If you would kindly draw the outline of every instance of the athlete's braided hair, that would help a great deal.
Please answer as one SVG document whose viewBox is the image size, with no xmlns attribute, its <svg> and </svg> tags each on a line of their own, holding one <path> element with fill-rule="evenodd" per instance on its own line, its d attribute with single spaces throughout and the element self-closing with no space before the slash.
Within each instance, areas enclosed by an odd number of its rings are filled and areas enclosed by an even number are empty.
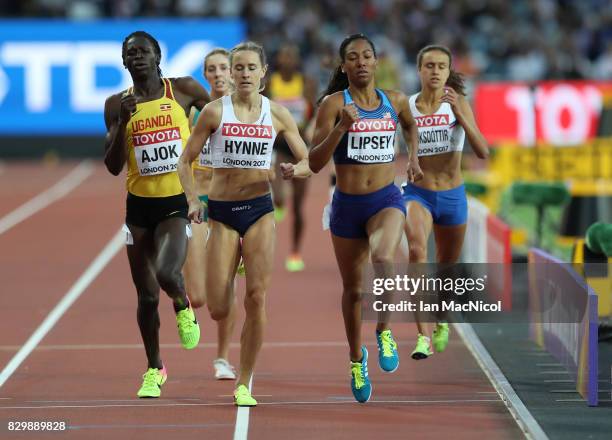
<svg viewBox="0 0 612 440">
<path fill-rule="evenodd" d="M 452 69 L 452 55 L 450 50 L 448 47 L 441 45 L 429 45 L 424 47 L 418 52 L 417 57 L 417 68 L 420 69 L 421 67 L 423 57 L 425 53 L 432 51 L 440 51 L 444 53 L 448 56 L 449 60 L 449 65 L 450 73 L 448 78 L 445 84 L 452 88 L 458 93 L 465 96 L 465 87 L 463 74 Z"/>
<path fill-rule="evenodd" d="M 158 57 L 157 64 L 157 72 L 160 77 L 162 77 L 162 73 L 161 69 L 159 65 L 161 58 L 161 50 L 158 42 L 153 36 L 148 33 L 144 31 L 135 31 L 128 35 L 124 40 L 122 44 L 122 56 L 125 65 L 125 60 L 127 48 L 127 43 L 131 38 L 136 37 L 143 37 L 149 40 L 153 46 L 155 52 Z"/>
<path fill-rule="evenodd" d="M 342 65 L 345 59 L 347 46 L 353 41 L 361 39 L 367 41 L 371 47 L 375 58 L 377 57 L 374 43 L 364 34 L 359 33 L 357 34 L 353 34 L 345 38 L 342 42 L 339 49 L 339 53 L 341 61 L 333 73 L 327 88 L 316 103 L 319 104 L 323 99 L 326 96 L 345 89 L 349 86 L 348 75 L 342 71 Z"/>
</svg>

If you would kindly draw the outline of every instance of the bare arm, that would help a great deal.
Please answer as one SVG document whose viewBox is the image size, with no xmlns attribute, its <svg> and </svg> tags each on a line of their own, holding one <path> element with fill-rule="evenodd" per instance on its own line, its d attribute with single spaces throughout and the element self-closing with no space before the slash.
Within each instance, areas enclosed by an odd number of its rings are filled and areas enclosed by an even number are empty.
<svg viewBox="0 0 612 440">
<path fill-rule="evenodd" d="M 189 75 L 188 77 L 174 78 L 174 86 L 180 93 L 186 97 L 184 107 L 186 110 L 186 114 L 192 106 L 201 111 L 205 105 L 211 102 L 209 94 L 199 82 Z"/>
<path fill-rule="evenodd" d="M 285 179 L 290 178 L 306 178 L 311 176 L 312 172 L 309 167 L 308 154 L 307 148 L 300 134 L 297 126 L 289 111 L 284 107 L 278 104 L 272 102 L 272 112 L 279 128 L 278 135 L 282 134 L 293 155 L 299 161 L 295 164 L 281 164 L 281 170 Z"/>
<path fill-rule="evenodd" d="M 458 122 L 464 129 L 467 137 L 477 157 L 484 159 L 488 157 L 489 153 L 488 145 L 486 140 L 480 131 L 477 125 L 471 108 L 469 103 L 465 97 L 456 93 L 453 89 L 449 87 L 441 99 L 441 101 L 450 103 L 453 111 Z"/>
<path fill-rule="evenodd" d="M 202 113 L 198 119 L 183 151 L 179 159 L 177 171 L 189 205 L 189 217 L 194 221 L 199 223 L 201 220 L 201 204 L 198 197 L 193 179 L 191 164 L 198 156 L 204 145 L 209 138 L 211 134 L 219 125 L 221 116 L 220 102 L 216 102 L 204 107 Z"/>
<path fill-rule="evenodd" d="M 104 114 L 105 123 L 107 130 L 105 142 L 105 151 L 104 162 L 109 172 L 115 176 L 120 174 L 127 160 L 127 146 L 125 142 L 125 138 L 126 126 L 132 113 L 136 108 L 136 98 L 131 94 L 124 93 L 113 95 L 108 97 L 105 103 Z"/>
<path fill-rule="evenodd" d="M 312 119 L 316 105 L 317 97 L 317 84 L 312 77 L 304 76 L 304 90 L 303 94 L 308 103 L 310 112 L 309 119 Z"/>
<path fill-rule="evenodd" d="M 308 108 L 307 119 L 301 129 L 301 134 L 307 145 L 312 145 L 316 113 L 317 88 L 317 84 L 312 78 L 305 76 L 304 79 L 304 97 L 308 104 Z"/>
<path fill-rule="evenodd" d="M 412 182 L 420 180 L 423 176 L 423 172 L 420 168 L 418 161 L 418 129 L 415 121 L 410 109 L 407 96 L 400 92 L 387 92 L 396 108 L 404 139 L 408 147 L 409 157 L 407 171 L 408 181 Z"/>
<path fill-rule="evenodd" d="M 309 153 L 309 160 L 310 166 L 313 172 L 317 173 L 325 166 L 332 156 L 335 149 L 344 135 L 358 118 L 357 110 L 353 104 L 342 107 L 342 96 L 334 94 L 325 98 L 321 104 L 317 113 L 315 129 L 312 142 L 313 146 Z M 335 124 L 336 117 L 341 110 L 341 116 L 339 123 Z"/>
</svg>

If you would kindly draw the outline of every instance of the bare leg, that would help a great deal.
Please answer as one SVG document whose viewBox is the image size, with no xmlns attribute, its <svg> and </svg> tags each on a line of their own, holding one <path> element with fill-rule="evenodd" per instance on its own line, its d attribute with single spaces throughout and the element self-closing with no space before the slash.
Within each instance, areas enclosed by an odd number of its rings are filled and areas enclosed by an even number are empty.
<svg viewBox="0 0 612 440">
<path fill-rule="evenodd" d="M 351 239 L 339 237 L 332 234 L 332 240 L 337 261 L 343 283 L 342 304 L 342 310 L 346 334 L 349 345 L 351 360 L 356 362 L 361 360 L 362 356 L 361 347 L 361 316 L 362 280 L 364 265 L 367 261 L 369 253 L 369 244 L 367 239 Z"/>
<path fill-rule="evenodd" d="M 272 271 L 275 241 L 275 230 L 273 213 L 267 213 L 248 229 L 243 239 L 242 252 L 246 270 L 246 291 L 244 303 L 246 316 L 241 335 L 240 362 L 240 371 L 237 386 L 242 385 L 248 386 L 263 339 L 264 329 L 266 323 L 265 300 L 266 292 L 269 286 Z"/>
<path fill-rule="evenodd" d="M 466 228 L 466 224 L 454 226 L 448 226 L 434 225 L 434 234 L 436 246 L 437 262 L 442 263 L 456 263 L 459 259 L 464 240 Z"/>
<path fill-rule="evenodd" d="M 436 258 L 438 263 L 447 264 L 455 264 L 459 259 L 465 235 L 466 228 L 466 224 L 461 225 L 453 226 L 448 226 L 434 225 L 434 234 L 436 246 Z M 438 321 L 447 321 L 447 312 L 438 313 Z"/>
<path fill-rule="evenodd" d="M 235 325 L 236 315 L 236 302 L 232 299 L 229 315 L 225 318 L 217 322 L 218 330 L 218 335 L 217 358 L 229 360 L 229 348 Z M 234 295 L 232 292 L 232 298 Z"/>
<path fill-rule="evenodd" d="M 418 263 L 422 264 L 427 262 L 427 243 L 432 227 L 433 220 L 428 210 L 424 208 L 421 204 L 415 201 L 411 201 L 406 204 L 407 210 L 407 216 L 405 229 L 409 248 L 409 263 Z M 418 333 L 426 335 L 427 331 L 420 318 L 419 313 L 415 313 L 415 319 Z"/>
<path fill-rule="evenodd" d="M 211 229 L 206 249 L 206 267 L 215 269 L 208 271 L 206 279 L 207 304 L 211 317 L 216 321 L 220 321 L 226 319 L 230 313 L 232 307 L 234 290 L 233 285 L 236 268 L 240 257 L 239 244 L 239 235 L 237 231 L 222 223 L 209 219 L 209 225 Z"/>
<path fill-rule="evenodd" d="M 192 236 L 189 241 L 186 261 L 183 267 L 183 272 L 187 294 L 190 300 L 192 307 L 197 308 L 203 307 L 206 303 L 206 293 L 205 289 L 206 277 L 205 254 L 206 242 L 208 231 L 208 222 L 203 222 L 199 224 L 191 223 Z"/>
<path fill-rule="evenodd" d="M 294 254 L 300 254 L 304 228 L 304 218 L 303 207 L 307 191 L 308 181 L 307 179 L 292 179 L 293 199 L 293 220 L 292 243 L 292 247 L 291 252 Z"/>
<path fill-rule="evenodd" d="M 394 208 L 386 208 L 379 212 L 369 220 L 366 226 L 369 238 L 369 244 L 372 262 L 376 271 L 376 277 L 385 279 L 394 277 L 395 273 L 393 265 L 397 248 L 400 242 L 405 222 L 405 216 L 401 210 Z M 376 330 L 380 332 L 389 329 L 389 319 L 388 312 L 379 314 L 379 319 Z"/>
<path fill-rule="evenodd" d="M 158 310 L 160 288 L 155 277 L 152 260 L 154 256 L 153 239 L 152 231 L 147 229 L 134 226 L 129 226 L 134 241 L 132 245 L 127 245 L 127 253 L 133 281 L 137 291 L 138 299 L 137 319 L 148 362 L 148 368 L 162 368 L 163 364 L 160 356 L 159 343 L 159 332 L 160 322 Z"/>
<path fill-rule="evenodd" d="M 173 301 L 176 311 L 186 307 L 188 303 L 183 277 L 181 271 L 186 257 L 188 241 L 186 234 L 186 230 L 187 220 L 180 218 L 169 218 L 159 223 L 154 231 L 153 237 L 156 254 L 154 263 L 157 281 L 161 287 Z"/>
</svg>

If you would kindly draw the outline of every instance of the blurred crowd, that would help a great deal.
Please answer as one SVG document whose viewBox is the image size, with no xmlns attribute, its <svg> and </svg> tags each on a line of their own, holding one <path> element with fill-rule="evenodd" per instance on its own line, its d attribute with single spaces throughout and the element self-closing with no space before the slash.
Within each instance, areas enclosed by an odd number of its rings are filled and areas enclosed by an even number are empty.
<svg viewBox="0 0 612 440">
<path fill-rule="evenodd" d="M 105 17 L 243 17 L 247 22 L 249 38 L 262 43 L 269 54 L 273 54 L 282 42 L 291 41 L 300 45 L 304 69 L 322 85 L 327 81 L 331 67 L 336 63 L 338 43 L 348 34 L 362 32 L 372 37 L 378 47 L 380 60 L 378 81 L 382 87 L 412 89 L 417 86 L 415 60 L 418 50 L 426 44 L 439 43 L 450 47 L 454 55 L 455 68 L 470 78 L 519 80 L 530 81 L 546 79 L 612 78 L 612 8 L 610 0 L 370 0 L 361 1 L 339 0 L 19 0 L 0 0 L 0 13 L 6 17 L 65 17 L 70 19 L 83 20 Z"/>
</svg>

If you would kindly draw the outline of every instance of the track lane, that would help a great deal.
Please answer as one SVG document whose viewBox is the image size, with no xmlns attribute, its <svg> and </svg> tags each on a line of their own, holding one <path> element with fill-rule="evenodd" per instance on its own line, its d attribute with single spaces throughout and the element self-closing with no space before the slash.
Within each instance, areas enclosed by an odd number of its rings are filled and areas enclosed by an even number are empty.
<svg viewBox="0 0 612 440">
<path fill-rule="evenodd" d="M 116 231 L 122 220 L 123 196 L 119 182 L 111 180 L 99 165 L 93 174 L 77 188 L 65 197 L 15 226 L 0 237 L 0 277 L 4 294 L 0 296 L 0 308 L 3 318 L 12 320 L 0 335 L 0 345 L 22 345 Z M 6 365 L 7 353 L 0 350 L 0 362 Z"/>
<path fill-rule="evenodd" d="M 0 199 L 2 202 L 0 205 L 0 219 L 28 200 L 34 197 L 58 182 L 72 171 L 80 162 L 69 162 L 52 163 L 32 162 L 6 162 L 2 164 L 2 171 L 0 174 Z"/>
<path fill-rule="evenodd" d="M 353 402 L 349 386 L 347 354 L 340 308 L 340 282 L 328 235 L 320 230 L 320 213 L 328 192 L 320 178 L 313 183 L 307 209 L 306 272 L 288 275 L 283 268 L 288 235 L 288 220 L 279 226 L 275 270 L 268 298 L 268 324 L 264 346 L 254 378 L 253 390 L 261 405 L 250 411 L 249 438 L 253 439 L 315 438 L 398 438 L 413 435 L 419 438 L 438 438 L 443 434 L 465 439 L 480 435 L 496 438 L 519 438 L 522 434 L 497 395 L 455 334 L 446 353 L 418 363 L 409 359 L 414 325 L 393 325 L 400 347 L 401 367 L 394 375 L 382 374 L 377 366 L 373 324 L 364 324 L 364 338 L 370 351 L 370 372 L 374 387 L 373 401 L 363 406 Z M 118 440 L 146 434 L 147 438 L 167 438 L 171 431 L 182 438 L 233 438 L 236 409 L 231 404 L 232 383 L 213 381 L 211 365 L 215 352 L 208 344 L 215 341 L 214 327 L 204 310 L 197 311 L 203 325 L 202 340 L 207 345 L 188 352 L 179 348 L 170 300 L 163 298 L 160 306 L 161 328 L 162 355 L 170 373 L 161 399 L 144 401 L 134 398 L 146 363 L 135 319 L 136 296 L 131 282 L 125 252 L 121 251 L 61 320 L 2 389 L 0 404 L 0 419 L 65 420 L 79 428 L 66 433 L 62 438 L 96 438 L 111 435 Z M 76 278 L 97 252 L 114 231 L 123 213 L 124 192 L 109 175 L 95 173 L 95 185 L 84 184 L 70 204 L 62 206 L 69 218 L 93 212 L 94 227 L 75 225 L 80 241 L 55 253 L 60 266 L 71 270 L 30 288 L 55 285 L 53 291 L 68 283 L 64 278 Z M 34 300 L 30 294 L 19 307 L 9 300 L 10 314 L 23 318 L 34 304 L 41 302 L 53 304 L 52 298 Z M 237 341 L 242 318 L 241 312 L 230 356 L 237 363 Z M 38 235 L 41 247 L 46 239 L 57 246 L 59 232 L 52 236 Z M 62 220 L 51 211 L 48 226 L 59 228 Z M 20 333 L 15 331 L 12 338 L 4 337 L 2 345 L 16 344 Z M 69 349 L 65 346 L 92 344 L 90 349 Z M 44 260 L 21 260 L 37 268 Z M 110 344 L 109 348 L 98 349 L 100 344 Z M 116 343 L 125 348 L 111 348 Z"/>
</svg>

